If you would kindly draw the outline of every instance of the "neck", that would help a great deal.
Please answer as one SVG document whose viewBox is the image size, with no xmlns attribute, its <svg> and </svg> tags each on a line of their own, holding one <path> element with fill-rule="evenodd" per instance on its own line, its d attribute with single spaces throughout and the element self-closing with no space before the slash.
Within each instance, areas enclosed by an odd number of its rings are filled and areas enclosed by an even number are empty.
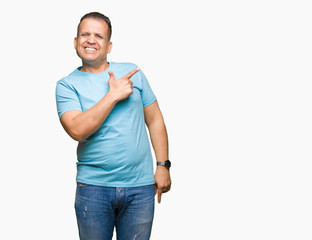
<svg viewBox="0 0 312 240">
<path fill-rule="evenodd" d="M 104 72 L 109 66 L 109 64 L 106 60 L 105 62 L 101 64 L 96 66 L 90 65 L 86 63 L 83 62 L 82 68 L 79 70 L 83 72 L 98 73 Z"/>
</svg>

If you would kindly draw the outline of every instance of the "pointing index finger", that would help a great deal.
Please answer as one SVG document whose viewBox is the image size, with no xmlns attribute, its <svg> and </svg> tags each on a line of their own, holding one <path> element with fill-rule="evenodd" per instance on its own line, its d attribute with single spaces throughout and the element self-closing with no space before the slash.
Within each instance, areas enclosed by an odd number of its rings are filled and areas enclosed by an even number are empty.
<svg viewBox="0 0 312 240">
<path fill-rule="evenodd" d="M 161 203 L 161 200 L 162 190 L 158 189 L 157 195 L 158 197 L 158 203 Z"/>
<path fill-rule="evenodd" d="M 127 74 L 123 77 L 130 79 L 135 73 L 136 73 L 141 69 L 137 68 L 131 71 Z"/>
</svg>

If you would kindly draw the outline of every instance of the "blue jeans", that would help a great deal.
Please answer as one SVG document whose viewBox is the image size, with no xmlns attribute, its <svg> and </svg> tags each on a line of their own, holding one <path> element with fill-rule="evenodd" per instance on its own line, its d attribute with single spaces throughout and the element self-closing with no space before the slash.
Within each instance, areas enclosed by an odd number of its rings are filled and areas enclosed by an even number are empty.
<svg viewBox="0 0 312 240">
<path fill-rule="evenodd" d="M 130 240 L 134 239 L 139 240 L 148 240 L 150 237 L 154 213 L 154 185 L 150 185 L 141 187 L 125 188 L 103 187 L 78 183 L 76 192 L 75 207 L 77 220 L 79 231 L 80 240 L 111 240 L 113 235 L 114 227 L 115 226 L 118 240 Z"/>
</svg>

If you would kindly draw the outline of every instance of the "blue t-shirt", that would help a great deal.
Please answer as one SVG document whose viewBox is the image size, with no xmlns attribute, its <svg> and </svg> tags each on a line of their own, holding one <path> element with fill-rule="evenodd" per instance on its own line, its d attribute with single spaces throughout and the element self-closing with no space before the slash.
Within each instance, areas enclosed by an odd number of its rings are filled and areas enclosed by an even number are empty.
<svg viewBox="0 0 312 240">
<path fill-rule="evenodd" d="M 88 138 L 79 142 L 77 149 L 77 182 L 95 185 L 111 187 L 134 187 L 154 184 L 153 163 L 149 140 L 145 124 L 144 113 L 144 108 L 154 102 L 156 98 L 143 72 L 141 70 L 131 77 L 133 84 L 133 92 L 128 98 L 117 103 L 107 118 L 98 130 Z M 92 107 L 104 97 L 109 90 L 108 82 L 109 78 L 108 71 L 112 71 L 118 79 L 122 77 L 137 67 L 135 64 L 127 63 L 118 63 L 110 62 L 109 68 L 105 71 L 101 73 L 92 73 L 80 71 L 81 67 L 72 72 L 71 74 L 57 82 L 56 91 L 56 98 L 58 114 L 61 119 L 62 114 L 68 111 L 75 110 L 85 111 Z"/>
</svg>

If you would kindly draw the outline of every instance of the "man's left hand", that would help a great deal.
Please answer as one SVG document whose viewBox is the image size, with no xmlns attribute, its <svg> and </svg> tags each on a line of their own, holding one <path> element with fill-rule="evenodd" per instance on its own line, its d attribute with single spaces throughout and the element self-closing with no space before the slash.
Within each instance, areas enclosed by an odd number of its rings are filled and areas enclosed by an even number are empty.
<svg viewBox="0 0 312 240">
<path fill-rule="evenodd" d="M 158 198 L 158 203 L 162 202 L 161 201 L 162 192 L 163 193 L 165 193 L 169 191 L 171 187 L 171 180 L 169 171 L 170 170 L 163 166 L 157 166 L 157 167 L 154 178 L 155 178 L 155 195 L 157 192 Z"/>
</svg>

